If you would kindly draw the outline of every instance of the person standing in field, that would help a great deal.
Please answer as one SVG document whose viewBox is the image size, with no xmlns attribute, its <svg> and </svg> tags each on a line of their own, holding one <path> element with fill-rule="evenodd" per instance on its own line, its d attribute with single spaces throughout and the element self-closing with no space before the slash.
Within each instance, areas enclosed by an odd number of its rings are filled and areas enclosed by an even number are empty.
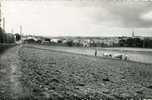
<svg viewBox="0 0 152 100">
<path fill-rule="evenodd" d="M 95 56 L 97 56 L 97 49 L 95 49 Z"/>
</svg>

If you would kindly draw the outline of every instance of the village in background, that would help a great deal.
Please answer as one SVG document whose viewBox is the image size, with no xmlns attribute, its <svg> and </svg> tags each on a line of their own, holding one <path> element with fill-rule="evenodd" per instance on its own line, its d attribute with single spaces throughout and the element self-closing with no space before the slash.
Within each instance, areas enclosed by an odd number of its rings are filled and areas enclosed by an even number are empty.
<svg viewBox="0 0 152 100">
<path fill-rule="evenodd" d="M 134 32 L 132 32 L 132 36 L 130 37 L 125 36 L 119 37 L 73 37 L 69 36 L 65 37 L 51 37 L 35 36 L 31 35 L 25 36 L 21 36 L 21 39 L 22 43 L 34 43 L 50 45 L 68 46 L 85 47 L 131 47 L 148 48 L 152 48 L 152 43 L 151 45 L 152 39 L 152 37 L 148 37 L 136 36 Z"/>
<path fill-rule="evenodd" d="M 11 33 L 7 33 L 5 30 L 5 18 L 2 14 L 1 3 L 0 5 L 0 43 L 14 43 L 18 44 L 23 43 L 31 43 L 38 44 L 60 46 L 67 46 L 84 47 L 130 47 L 147 48 L 152 48 L 152 37 L 145 37 L 136 35 L 139 33 L 133 31 L 130 34 L 130 36 L 124 36 L 106 37 L 101 37 L 95 36 L 97 37 L 93 37 L 87 36 L 89 37 L 76 36 L 78 37 L 70 36 L 66 36 L 52 37 L 33 35 L 24 35 L 30 33 L 25 33 L 24 34 L 22 25 L 19 26 L 20 33 L 14 33 L 13 28 Z M 32 34 L 34 34 L 33 32 Z"/>
<path fill-rule="evenodd" d="M 83 37 L 79 36 L 75 37 L 70 36 L 52 37 L 39 36 L 33 35 L 23 35 L 23 33 L 22 32 L 13 34 L 14 33 L 5 33 L 5 32 L 1 27 L 0 39 L 0 43 L 18 43 L 16 44 L 25 43 L 30 43 L 46 45 L 61 46 L 66 46 L 83 47 L 130 47 L 147 48 L 152 48 L 152 37 L 150 37 L 136 36 L 136 33 L 134 32 L 130 33 L 131 35 L 131 36 L 107 37 Z"/>
</svg>

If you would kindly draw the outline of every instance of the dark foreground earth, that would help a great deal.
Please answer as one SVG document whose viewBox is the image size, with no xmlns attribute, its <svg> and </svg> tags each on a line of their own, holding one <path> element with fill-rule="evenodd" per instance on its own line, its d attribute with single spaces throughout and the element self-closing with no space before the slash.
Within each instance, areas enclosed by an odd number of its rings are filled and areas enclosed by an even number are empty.
<svg viewBox="0 0 152 100">
<path fill-rule="evenodd" d="M 144 99 L 152 99 L 152 64 L 144 64 L 126 61 L 115 60 L 98 57 L 82 55 L 78 54 L 68 53 L 52 50 L 48 50 L 40 49 L 33 47 L 29 45 L 20 45 L 22 46 L 17 46 L 9 49 L 1 56 L 0 61 L 0 100 L 50 100 L 124 100 L 133 99 L 137 100 Z"/>
</svg>

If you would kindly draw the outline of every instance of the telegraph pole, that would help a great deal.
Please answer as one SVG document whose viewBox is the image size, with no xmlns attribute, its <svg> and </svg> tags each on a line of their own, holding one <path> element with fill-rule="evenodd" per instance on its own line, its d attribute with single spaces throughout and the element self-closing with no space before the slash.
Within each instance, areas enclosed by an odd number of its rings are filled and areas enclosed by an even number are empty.
<svg viewBox="0 0 152 100">
<path fill-rule="evenodd" d="M 12 27 L 11 31 L 12 35 L 14 33 L 14 29 Z"/>
<path fill-rule="evenodd" d="M 19 28 L 20 31 L 20 35 L 22 35 L 22 29 L 23 31 L 22 26 L 21 24 Z"/>
<path fill-rule="evenodd" d="M 20 36 L 21 38 L 19 39 L 22 39 L 23 34 L 22 33 L 23 29 L 21 24 L 19 27 L 20 32 Z"/>
<path fill-rule="evenodd" d="M 2 26 L 1 28 L 2 22 L 1 24 L 2 20 L 2 12 L 1 5 L 1 1 L 0 4 L 0 27 L 2 30 Z"/>
<path fill-rule="evenodd" d="M 3 17 L 3 29 L 5 33 L 5 17 Z"/>
</svg>

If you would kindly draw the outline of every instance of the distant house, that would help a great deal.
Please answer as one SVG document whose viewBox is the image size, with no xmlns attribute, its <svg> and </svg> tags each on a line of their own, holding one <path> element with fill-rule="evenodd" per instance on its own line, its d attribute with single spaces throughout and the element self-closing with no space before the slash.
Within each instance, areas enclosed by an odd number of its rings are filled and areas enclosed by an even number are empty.
<svg viewBox="0 0 152 100">
<path fill-rule="evenodd" d="M 76 43 L 74 44 L 80 43 L 81 40 L 79 39 L 75 39 L 74 38 L 73 43 Z"/>
<path fill-rule="evenodd" d="M 39 40 L 35 37 L 28 37 L 25 39 L 30 40 L 28 39 L 33 39 L 35 41 Z"/>
<path fill-rule="evenodd" d="M 65 44 L 69 41 L 67 39 L 63 39 L 62 42 L 64 44 Z"/>
<path fill-rule="evenodd" d="M 23 37 L 22 40 L 24 43 L 37 43 L 40 39 L 33 36 L 25 36 L 27 37 Z"/>
<path fill-rule="evenodd" d="M 40 43 L 43 44 L 48 44 L 52 41 L 51 40 L 50 38 L 43 38 L 42 42 Z"/>
<path fill-rule="evenodd" d="M 90 41 L 92 40 L 88 39 L 85 39 L 81 41 L 81 42 L 84 48 L 85 47 L 90 47 Z"/>
<path fill-rule="evenodd" d="M 74 46 L 81 46 L 82 44 L 81 43 L 81 39 L 73 39 L 73 42 Z"/>
<path fill-rule="evenodd" d="M 56 43 L 57 43 L 62 39 L 58 39 L 54 38 L 55 39 L 51 39 L 51 42 Z"/>
<path fill-rule="evenodd" d="M 44 41 L 44 40 L 40 43 L 43 44 L 49 44 L 51 42 L 47 41 Z"/>
</svg>

